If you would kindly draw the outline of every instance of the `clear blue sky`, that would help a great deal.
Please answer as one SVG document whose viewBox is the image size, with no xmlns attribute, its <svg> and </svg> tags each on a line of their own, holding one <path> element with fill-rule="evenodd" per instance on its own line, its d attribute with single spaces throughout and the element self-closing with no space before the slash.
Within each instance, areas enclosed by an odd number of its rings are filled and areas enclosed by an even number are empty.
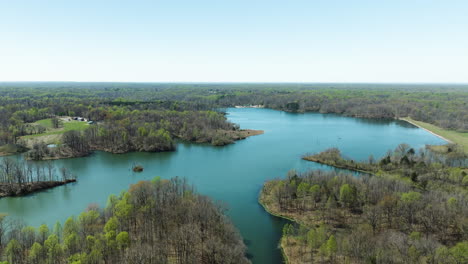
<svg viewBox="0 0 468 264">
<path fill-rule="evenodd" d="M 455 82 L 468 83 L 468 0 L 382 0 L 364 1 L 342 0 L 305 1 L 285 0 L 203 0 L 183 1 L 179 0 L 157 1 L 44 0 L 40 1 L 0 0 L 0 81 L 67 81 L 206 82 Z"/>
</svg>

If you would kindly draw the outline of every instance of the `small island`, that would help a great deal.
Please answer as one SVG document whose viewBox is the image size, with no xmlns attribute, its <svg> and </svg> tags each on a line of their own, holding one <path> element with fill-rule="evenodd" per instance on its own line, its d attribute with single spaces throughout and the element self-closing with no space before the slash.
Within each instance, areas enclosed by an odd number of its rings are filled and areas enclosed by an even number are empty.
<svg viewBox="0 0 468 264">
<path fill-rule="evenodd" d="M 134 173 L 135 172 L 142 172 L 144 169 L 142 165 L 134 165 L 132 169 Z"/>
</svg>

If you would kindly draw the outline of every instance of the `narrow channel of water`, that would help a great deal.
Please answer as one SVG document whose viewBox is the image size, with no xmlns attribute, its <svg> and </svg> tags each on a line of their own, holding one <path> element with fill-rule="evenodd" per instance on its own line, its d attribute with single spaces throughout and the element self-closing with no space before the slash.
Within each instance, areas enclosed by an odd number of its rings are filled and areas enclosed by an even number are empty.
<svg viewBox="0 0 468 264">
<path fill-rule="evenodd" d="M 78 178 L 78 182 L 25 197 L 0 199 L 0 212 L 7 213 L 12 217 L 22 218 L 27 224 L 35 226 L 45 223 L 51 226 L 58 220 L 63 222 L 69 215 L 77 215 L 93 202 L 104 207 L 108 196 L 127 189 L 130 184 L 155 177 L 170 178 L 175 176 L 186 177 L 200 192 L 228 205 L 229 215 L 247 242 L 253 263 L 282 263 L 282 258 L 277 246 L 284 220 L 268 215 L 257 202 L 258 194 L 263 183 L 269 179 L 285 176 L 289 169 L 303 170 L 311 168 L 330 168 L 301 160 L 301 155 L 308 152 L 318 152 L 331 147 L 339 147 L 346 156 L 362 160 L 367 159 L 369 153 L 379 158 L 389 149 L 393 149 L 400 143 L 407 143 L 417 149 L 427 144 L 444 144 L 443 140 L 423 130 L 401 121 L 389 121 L 360 119 L 314 113 L 296 114 L 266 109 L 245 109 L 227 109 L 230 121 L 240 124 L 241 128 L 258 129 L 264 130 L 265 134 L 249 138 L 224 147 L 216 147 L 204 144 L 180 143 L 176 152 L 162 153 L 141 153 L 111 154 L 103 152 L 97 152 L 88 157 L 54 161 L 57 165 L 69 168 Z M 136 174 L 131 171 L 132 163 L 140 163 L 145 167 L 144 172 Z"/>
</svg>

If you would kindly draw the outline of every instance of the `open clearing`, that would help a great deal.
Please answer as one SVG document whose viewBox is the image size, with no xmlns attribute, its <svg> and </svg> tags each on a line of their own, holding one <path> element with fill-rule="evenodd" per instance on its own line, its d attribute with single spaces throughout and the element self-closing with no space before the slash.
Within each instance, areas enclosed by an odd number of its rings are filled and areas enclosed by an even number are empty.
<svg viewBox="0 0 468 264">
<path fill-rule="evenodd" d="M 63 133 L 74 130 L 79 131 L 84 130 L 90 125 L 84 121 L 79 121 L 73 120 L 69 117 L 60 117 L 61 123 L 60 128 L 53 128 L 51 118 L 47 119 L 39 120 L 33 123 L 35 125 L 40 125 L 46 128 L 46 132 L 39 134 L 29 135 L 21 137 L 21 139 L 26 141 L 26 146 L 31 147 L 36 142 L 43 142 L 47 144 L 56 144 L 60 142 L 60 139 Z"/>
</svg>

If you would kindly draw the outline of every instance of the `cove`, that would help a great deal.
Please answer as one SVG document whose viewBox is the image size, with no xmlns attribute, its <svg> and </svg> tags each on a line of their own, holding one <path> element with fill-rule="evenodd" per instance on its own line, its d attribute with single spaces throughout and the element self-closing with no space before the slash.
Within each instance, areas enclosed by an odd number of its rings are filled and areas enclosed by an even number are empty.
<svg viewBox="0 0 468 264">
<path fill-rule="evenodd" d="M 177 176 L 187 178 L 199 192 L 225 204 L 229 209 L 228 214 L 246 241 L 253 263 L 282 263 L 281 254 L 277 246 L 285 220 L 269 215 L 257 202 L 259 192 L 265 180 L 285 176 L 290 169 L 303 170 L 310 169 L 330 169 L 329 167 L 301 160 L 301 156 L 308 152 L 318 152 L 331 147 L 339 147 L 345 156 L 363 161 L 371 154 L 378 158 L 401 143 L 406 143 L 417 149 L 427 144 L 444 144 L 443 140 L 404 121 L 359 119 L 327 114 L 312 113 L 298 114 L 266 109 L 238 108 L 229 108 L 226 113 L 230 121 L 238 124 L 243 128 L 265 130 L 264 134 L 248 138 L 227 146 L 219 147 L 203 144 L 179 143 L 175 152 L 113 154 L 102 152 L 97 152 L 87 157 L 52 161 L 59 167 L 64 166 L 70 169 L 77 177 L 78 182 L 23 197 L 10 197 L 0 199 L 0 213 L 8 213 L 11 217 L 23 219 L 28 225 L 38 226 L 43 223 L 52 226 L 57 220 L 62 222 L 71 215 L 76 216 L 93 202 L 105 207 L 109 194 L 117 194 L 139 180 L 148 180 L 157 176 L 168 178 Z M 134 163 L 142 164 L 145 170 L 141 173 L 133 173 L 131 169 Z"/>
</svg>

